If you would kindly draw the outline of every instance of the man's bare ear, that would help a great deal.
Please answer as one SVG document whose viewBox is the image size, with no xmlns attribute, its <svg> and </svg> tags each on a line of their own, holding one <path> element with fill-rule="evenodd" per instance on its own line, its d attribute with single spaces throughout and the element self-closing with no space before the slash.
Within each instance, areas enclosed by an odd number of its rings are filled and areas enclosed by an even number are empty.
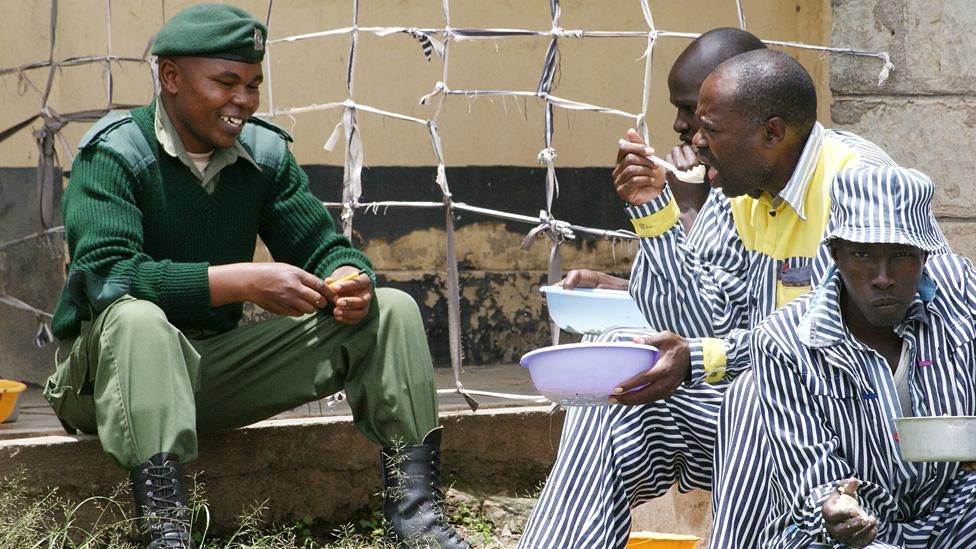
<svg viewBox="0 0 976 549">
<path fill-rule="evenodd" d="M 763 123 L 763 127 L 765 132 L 765 139 L 768 145 L 775 145 L 781 143 L 786 139 L 788 131 L 788 127 L 784 119 L 778 116 L 772 116 Z"/>
<path fill-rule="evenodd" d="M 162 90 L 170 94 L 176 94 L 178 90 L 182 71 L 179 65 L 171 58 L 160 58 L 158 62 L 158 73 L 160 86 Z"/>
</svg>

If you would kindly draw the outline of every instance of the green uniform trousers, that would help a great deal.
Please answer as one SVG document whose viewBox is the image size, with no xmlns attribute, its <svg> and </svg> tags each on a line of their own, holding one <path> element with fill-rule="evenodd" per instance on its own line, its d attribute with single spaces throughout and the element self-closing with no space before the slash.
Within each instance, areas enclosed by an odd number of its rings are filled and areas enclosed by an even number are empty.
<svg viewBox="0 0 976 549">
<path fill-rule="evenodd" d="M 377 289 L 369 315 L 356 325 L 345 325 L 326 314 L 315 313 L 299 317 L 281 317 L 240 327 L 206 339 L 190 339 L 168 322 L 165 313 L 155 304 L 128 296 L 119 299 L 89 322 L 84 322 L 80 335 L 58 349 L 56 372 L 48 379 L 44 393 L 60 419 L 69 427 L 98 435 L 104 449 L 125 469 L 132 469 L 157 453 L 169 451 L 186 463 L 197 456 L 197 433 L 220 431 L 247 425 L 344 389 L 357 427 L 369 440 L 387 447 L 396 443 L 417 444 L 437 425 L 437 402 L 430 356 L 418 307 L 410 296 L 395 289 Z"/>
</svg>

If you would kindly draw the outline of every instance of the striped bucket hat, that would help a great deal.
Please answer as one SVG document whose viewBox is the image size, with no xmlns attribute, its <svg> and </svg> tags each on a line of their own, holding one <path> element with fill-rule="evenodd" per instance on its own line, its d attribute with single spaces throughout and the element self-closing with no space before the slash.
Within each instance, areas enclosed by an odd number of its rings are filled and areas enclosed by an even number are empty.
<svg viewBox="0 0 976 549">
<path fill-rule="evenodd" d="M 833 228 L 824 239 L 825 243 L 835 239 L 864 243 L 905 244 L 931 252 L 940 249 L 944 242 L 941 231 L 937 227 L 931 207 L 934 186 L 930 178 L 917 170 L 890 166 L 875 167 L 860 167 L 841 171 L 836 177 L 831 188 L 831 224 Z"/>
</svg>

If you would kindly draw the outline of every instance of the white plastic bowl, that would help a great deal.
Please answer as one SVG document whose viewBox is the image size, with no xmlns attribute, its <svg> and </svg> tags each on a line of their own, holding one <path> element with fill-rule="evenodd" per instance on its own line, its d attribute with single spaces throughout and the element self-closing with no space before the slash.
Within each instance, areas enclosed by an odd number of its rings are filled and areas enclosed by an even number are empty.
<svg viewBox="0 0 976 549">
<path fill-rule="evenodd" d="M 608 397 L 620 383 L 654 366 L 660 352 L 655 347 L 624 342 L 591 342 L 544 347 L 530 352 L 522 357 L 521 364 L 529 370 L 533 384 L 540 393 L 554 402 L 567 406 L 592 406 L 608 404 Z"/>
<path fill-rule="evenodd" d="M 595 289 L 577 289 L 569 290 L 556 286 L 542 286 L 539 291 L 545 293 L 549 313 L 554 322 L 567 332 L 583 334 L 597 334 L 613 328 L 650 328 L 647 322 L 628 292 L 619 290 Z"/>
<path fill-rule="evenodd" d="M 896 419 L 901 454 L 906 461 L 919 462 L 941 461 L 950 462 L 976 461 L 976 416 L 924 416 L 922 417 L 909 417 Z"/>
</svg>

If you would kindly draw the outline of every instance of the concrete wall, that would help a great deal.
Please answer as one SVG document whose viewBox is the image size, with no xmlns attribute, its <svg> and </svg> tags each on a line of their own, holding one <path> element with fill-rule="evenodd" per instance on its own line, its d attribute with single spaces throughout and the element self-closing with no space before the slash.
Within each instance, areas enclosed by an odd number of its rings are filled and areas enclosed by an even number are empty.
<svg viewBox="0 0 976 549">
<path fill-rule="evenodd" d="M 971 258 L 976 257 L 976 188 L 968 178 L 976 166 L 976 41 L 971 31 L 976 18 L 972 3 L 965 0 L 942 0 L 923 2 L 904 0 L 833 0 L 834 22 L 831 41 L 839 44 L 857 41 L 870 49 L 890 51 L 896 69 L 885 86 L 878 88 L 874 73 L 858 69 L 873 63 L 854 59 L 836 59 L 831 66 L 831 87 L 835 97 L 831 110 L 835 126 L 856 132 L 876 142 L 898 162 L 930 174 L 937 186 L 935 211 L 954 250 Z"/>
<path fill-rule="evenodd" d="M 545 276 L 547 249 L 542 241 L 526 254 L 517 248 L 528 227 L 479 216 L 458 216 L 466 360 L 472 363 L 509 362 L 548 339 L 537 288 Z M 449 97 L 439 124 L 455 200 L 531 216 L 544 207 L 544 173 L 535 162 L 543 143 L 543 107 L 537 100 Z M 422 305 L 436 362 L 444 365 L 447 359 L 443 212 L 417 210 L 357 218 L 355 240 L 374 260 L 385 281 L 411 291 Z M 607 229 L 629 226 L 607 180 L 617 140 L 634 122 L 626 118 L 557 109 L 554 124 L 561 193 L 553 212 L 562 219 Z M 119 55 L 141 57 L 149 36 L 188 1 L 115 0 L 109 26 L 103 0 L 60 1 L 54 59 L 103 54 L 109 49 Z M 562 64 L 553 93 L 562 97 L 637 112 L 641 104 L 645 39 L 562 39 Z M 381 37 L 363 33 L 359 40 L 354 97 L 357 102 L 422 118 L 430 116 L 433 107 L 417 104 L 443 76 L 441 60 L 425 61 L 417 42 L 403 34 Z M 425 127 L 364 113 L 360 117 L 367 169 L 364 175 L 365 199 L 437 200 L 431 149 Z M 349 36 L 278 44 L 271 47 L 275 108 L 339 101 L 346 98 L 345 69 L 349 53 Z M 535 89 L 549 39 L 540 37 L 451 43 L 448 83 L 454 89 Z M 38 200 L 32 171 L 38 152 L 29 128 L 0 145 L 0 243 L 39 229 Z M 51 249 L 30 242 L 0 253 L 0 290 L 50 312 L 61 284 L 62 262 L 56 241 Z M 322 148 L 340 116 L 338 109 L 275 119 L 296 135 L 294 153 L 309 173 L 313 189 L 323 199 L 336 201 L 341 195 L 342 142 L 332 154 Z M 826 0 L 756 0 L 744 3 L 750 30 L 765 38 L 824 44 L 831 21 Z M 0 69 L 48 58 L 50 2 L 7 0 L 0 26 Z M 36 325 L 31 315 L 0 305 L 0 376 L 39 382 L 50 367 L 53 347 L 35 351 L 30 344 Z M 550 29 L 549 7 L 544 0 L 451 1 L 452 26 Z M 352 0 L 292 0 L 274 4 L 269 35 L 273 38 L 350 25 Z M 638 3 L 631 0 L 562 1 L 564 29 L 647 30 Z M 106 106 L 105 66 L 66 67 L 54 74 L 49 105 L 61 113 Z M 657 28 L 690 32 L 738 24 L 734 0 L 704 0 L 693 7 L 680 0 L 652 1 Z M 655 47 L 650 126 L 654 145 L 663 149 L 674 142 L 665 82 L 668 69 L 688 39 L 661 37 Z M 45 89 L 47 69 L 0 76 L 0 131 L 38 112 L 41 98 L 32 86 Z M 361 1 L 359 24 L 443 27 L 441 2 Z M 585 240 L 565 247 L 563 264 L 625 273 L 633 256 L 633 246 Z M 144 103 L 150 99 L 149 73 L 145 65 L 116 63 L 112 67 L 115 103 Z M 816 52 L 797 53 L 821 85 L 822 118 L 828 115 L 827 60 Z M 267 12 L 267 0 L 241 0 L 237 3 L 262 18 Z M 72 148 L 88 124 L 69 124 L 62 132 Z M 267 84 L 262 89 L 262 110 L 270 108 Z"/>
<path fill-rule="evenodd" d="M 290 524 L 308 515 L 315 523 L 337 525 L 361 518 L 368 510 L 381 508 L 378 495 L 382 489 L 378 447 L 368 442 L 345 416 L 273 420 L 225 433 L 200 435 L 200 458 L 186 469 L 203 485 L 211 514 L 211 531 L 218 533 L 234 532 L 241 514 L 264 502 L 266 524 Z M 553 462 L 561 431 L 564 412 L 551 413 L 548 407 L 523 408 L 444 413 L 441 417 L 445 432 L 442 459 L 444 485 L 479 494 L 524 495 L 542 482 Z M 87 498 L 112 494 L 115 487 L 126 482 L 126 474 L 101 449 L 96 435 L 65 436 L 59 435 L 7 440 L 0 439 L 0 479 L 18 479 L 28 503 L 39 501 L 56 488 L 58 497 L 74 506 Z M 113 510 L 85 504 L 74 518 L 76 526 L 85 527 L 100 519 L 103 526 L 122 518 Z M 128 510 L 128 493 L 119 498 L 124 509 Z M 519 437 L 500 437 L 495 434 L 519 432 Z"/>
</svg>

